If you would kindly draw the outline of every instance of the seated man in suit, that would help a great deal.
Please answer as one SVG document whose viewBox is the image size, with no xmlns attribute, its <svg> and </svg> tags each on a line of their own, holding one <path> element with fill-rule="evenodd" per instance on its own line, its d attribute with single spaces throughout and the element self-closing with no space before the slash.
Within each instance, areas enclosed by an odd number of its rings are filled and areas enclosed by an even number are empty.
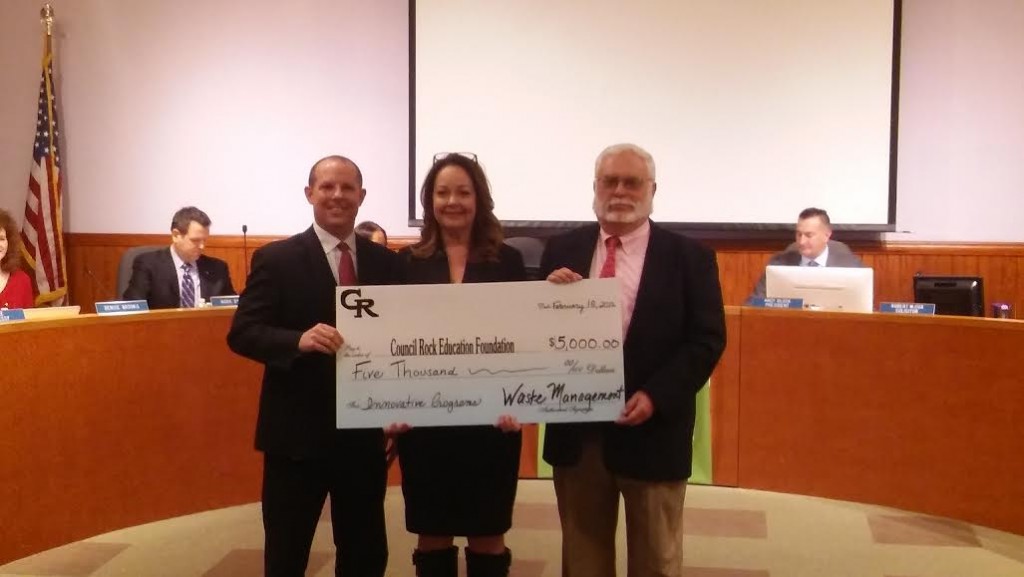
<svg viewBox="0 0 1024 577">
<path fill-rule="evenodd" d="M 865 266 L 861 260 L 842 242 L 830 240 L 832 232 L 829 216 L 825 210 L 813 207 L 805 209 L 800 213 L 796 227 L 796 240 L 783 251 L 772 256 L 767 265 L 796 266 L 819 266 L 857 268 Z M 766 274 L 763 272 L 754 290 L 747 300 L 766 297 Z"/>
<path fill-rule="evenodd" d="M 210 218 L 201 210 L 192 206 L 179 209 L 173 216 L 171 226 L 172 243 L 170 247 L 138 255 L 134 261 L 131 278 L 122 298 L 126 300 L 147 300 L 150 309 L 191 308 L 213 296 L 236 295 L 225 261 L 202 255 L 209 234 Z"/>
</svg>

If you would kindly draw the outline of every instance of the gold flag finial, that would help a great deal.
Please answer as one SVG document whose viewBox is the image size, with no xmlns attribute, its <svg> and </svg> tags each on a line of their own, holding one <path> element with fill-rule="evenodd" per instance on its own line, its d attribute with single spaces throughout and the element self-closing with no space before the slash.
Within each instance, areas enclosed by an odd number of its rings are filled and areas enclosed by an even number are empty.
<svg viewBox="0 0 1024 577">
<path fill-rule="evenodd" d="M 47 36 L 52 36 L 54 19 L 54 12 L 50 4 L 45 4 L 40 11 L 41 22 L 46 26 L 46 32 Z"/>
</svg>

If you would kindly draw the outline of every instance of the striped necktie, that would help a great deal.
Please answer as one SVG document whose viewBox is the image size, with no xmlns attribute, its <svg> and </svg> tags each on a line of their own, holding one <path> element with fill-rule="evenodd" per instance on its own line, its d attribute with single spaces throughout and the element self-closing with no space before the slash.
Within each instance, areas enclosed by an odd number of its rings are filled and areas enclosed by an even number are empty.
<svg viewBox="0 0 1024 577">
<path fill-rule="evenodd" d="M 194 308 L 195 304 L 195 289 L 193 277 L 191 276 L 192 264 L 186 263 L 181 266 L 184 273 L 182 279 L 180 301 L 182 308 Z"/>
</svg>

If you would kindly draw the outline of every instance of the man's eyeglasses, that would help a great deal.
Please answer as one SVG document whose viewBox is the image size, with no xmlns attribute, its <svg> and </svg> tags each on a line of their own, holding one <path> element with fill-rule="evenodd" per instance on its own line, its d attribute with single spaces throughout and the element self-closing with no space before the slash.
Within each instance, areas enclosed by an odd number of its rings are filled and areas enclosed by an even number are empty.
<svg viewBox="0 0 1024 577">
<path fill-rule="evenodd" d="M 599 187 L 605 190 L 614 190 L 618 188 L 620 184 L 627 190 L 632 191 L 637 191 L 647 182 L 653 179 L 633 177 L 626 177 L 622 178 L 615 176 L 606 176 L 597 179 L 596 181 Z"/>
<path fill-rule="evenodd" d="M 468 159 L 477 164 L 477 156 L 475 153 L 467 152 L 442 152 L 434 155 L 433 159 L 433 163 L 435 164 L 451 156 L 460 156 Z"/>
</svg>

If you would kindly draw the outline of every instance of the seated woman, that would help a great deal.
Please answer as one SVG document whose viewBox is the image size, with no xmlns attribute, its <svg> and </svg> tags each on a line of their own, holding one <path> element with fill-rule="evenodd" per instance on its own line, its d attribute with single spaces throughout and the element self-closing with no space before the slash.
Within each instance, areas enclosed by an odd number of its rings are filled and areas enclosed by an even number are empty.
<svg viewBox="0 0 1024 577">
<path fill-rule="evenodd" d="M 34 306 L 33 290 L 29 276 L 20 269 L 21 259 L 21 243 L 20 232 L 12 216 L 6 211 L 0 209 L 0 308 L 15 309 L 30 308 Z"/>
<path fill-rule="evenodd" d="M 493 426 L 423 427 L 400 432 L 408 427 L 399 427 L 398 448 L 403 477 L 407 531 L 419 535 L 413 559 L 418 577 L 457 577 L 457 549 L 453 544 L 453 536 L 467 536 L 466 560 L 468 577 L 506 577 L 512 559 L 503 536 L 510 528 L 517 483 L 521 444 L 518 421 L 506 414 Z M 505 243 L 484 172 L 474 158 L 455 153 L 438 158 L 426 177 L 421 191 L 424 214 L 420 241 L 400 252 L 399 283 L 410 284 L 498 282 L 527 280 L 522 255 Z"/>
</svg>

